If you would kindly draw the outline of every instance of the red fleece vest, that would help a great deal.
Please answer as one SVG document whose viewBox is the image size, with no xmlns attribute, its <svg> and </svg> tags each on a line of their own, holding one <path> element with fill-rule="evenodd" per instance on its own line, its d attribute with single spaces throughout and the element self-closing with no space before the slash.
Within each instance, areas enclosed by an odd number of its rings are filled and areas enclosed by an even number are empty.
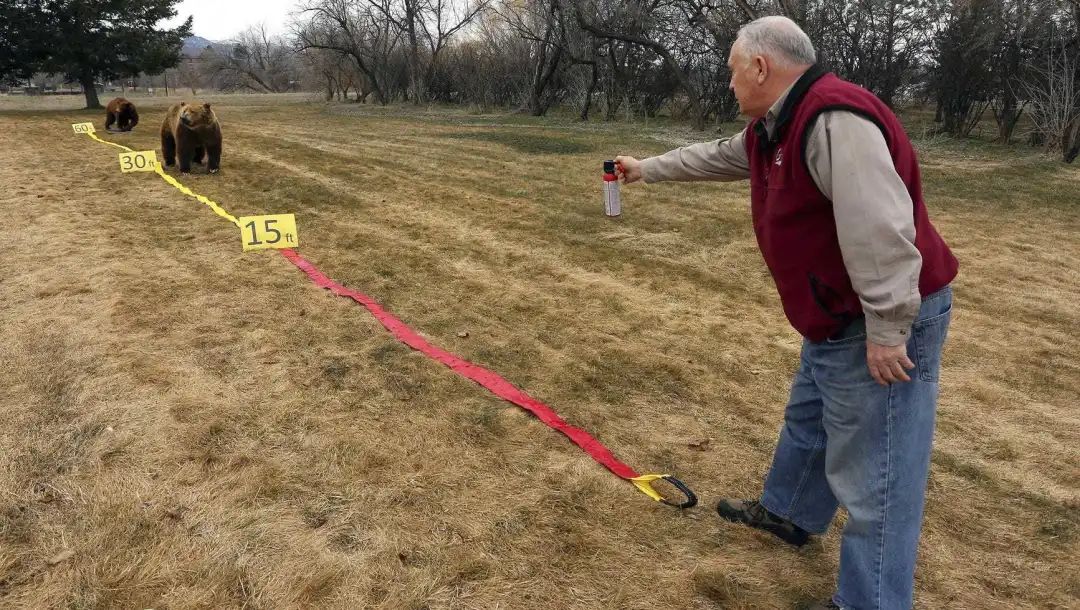
<svg viewBox="0 0 1080 610">
<path fill-rule="evenodd" d="M 786 316 L 794 328 L 811 341 L 823 341 L 863 315 L 860 301 L 846 272 L 837 235 L 832 203 L 818 189 L 804 162 L 808 126 L 824 111 L 840 109 L 851 111 L 872 121 L 883 131 L 895 168 L 914 202 L 915 244 L 923 257 L 918 289 L 924 297 L 946 286 L 957 274 L 958 262 L 929 220 L 923 197 L 916 153 L 898 119 L 886 105 L 868 91 L 814 67 L 794 85 L 777 119 L 777 130 L 770 141 L 759 118 L 747 128 L 745 140 L 750 163 L 753 224 L 761 252 L 777 286 Z"/>
</svg>

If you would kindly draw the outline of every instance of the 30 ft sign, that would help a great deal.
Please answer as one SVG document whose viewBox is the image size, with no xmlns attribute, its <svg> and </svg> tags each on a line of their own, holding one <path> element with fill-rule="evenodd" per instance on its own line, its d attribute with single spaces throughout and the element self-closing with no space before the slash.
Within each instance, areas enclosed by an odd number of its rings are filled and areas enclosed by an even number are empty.
<svg viewBox="0 0 1080 610">
<path fill-rule="evenodd" d="M 247 251 L 277 248 L 293 248 L 298 246 L 298 238 L 294 214 L 279 214 L 277 215 L 250 216 L 238 218 L 242 237 L 243 250 Z"/>
<path fill-rule="evenodd" d="M 157 167 L 156 152 L 152 150 L 148 151 L 128 152 L 119 153 L 119 162 L 122 173 L 141 172 L 155 172 Z"/>
</svg>

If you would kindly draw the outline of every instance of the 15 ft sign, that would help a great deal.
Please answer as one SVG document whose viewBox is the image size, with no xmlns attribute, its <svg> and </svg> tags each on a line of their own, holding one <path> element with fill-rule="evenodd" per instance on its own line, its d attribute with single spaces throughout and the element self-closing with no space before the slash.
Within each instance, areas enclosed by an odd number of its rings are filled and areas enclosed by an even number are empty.
<svg viewBox="0 0 1080 610">
<path fill-rule="evenodd" d="M 275 248 L 279 249 L 298 247 L 298 238 L 294 214 L 279 214 L 277 215 L 249 216 L 238 218 L 242 237 L 243 251 L 249 251 Z"/>
</svg>

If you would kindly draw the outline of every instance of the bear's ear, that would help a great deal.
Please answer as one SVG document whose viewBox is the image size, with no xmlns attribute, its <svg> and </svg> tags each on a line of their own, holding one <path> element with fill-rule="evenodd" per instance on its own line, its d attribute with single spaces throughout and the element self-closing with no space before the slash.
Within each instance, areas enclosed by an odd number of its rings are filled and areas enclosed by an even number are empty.
<svg viewBox="0 0 1080 610">
<path fill-rule="evenodd" d="M 209 103 L 204 103 L 203 105 L 204 109 L 209 110 L 211 109 L 211 104 Z"/>
</svg>

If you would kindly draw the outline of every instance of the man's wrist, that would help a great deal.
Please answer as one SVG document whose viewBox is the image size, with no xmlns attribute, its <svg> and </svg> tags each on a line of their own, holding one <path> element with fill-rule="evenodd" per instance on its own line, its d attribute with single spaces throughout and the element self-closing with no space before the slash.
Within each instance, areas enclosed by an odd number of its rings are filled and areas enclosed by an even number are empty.
<svg viewBox="0 0 1080 610">
<path fill-rule="evenodd" d="M 866 314 L 867 339 L 876 344 L 886 346 L 896 346 L 906 344 L 910 338 L 912 332 L 913 320 L 888 321 L 870 314 Z"/>
<path fill-rule="evenodd" d="M 639 166 L 642 181 L 648 184 L 657 181 L 657 164 L 656 157 L 650 157 L 640 161 Z"/>
</svg>

